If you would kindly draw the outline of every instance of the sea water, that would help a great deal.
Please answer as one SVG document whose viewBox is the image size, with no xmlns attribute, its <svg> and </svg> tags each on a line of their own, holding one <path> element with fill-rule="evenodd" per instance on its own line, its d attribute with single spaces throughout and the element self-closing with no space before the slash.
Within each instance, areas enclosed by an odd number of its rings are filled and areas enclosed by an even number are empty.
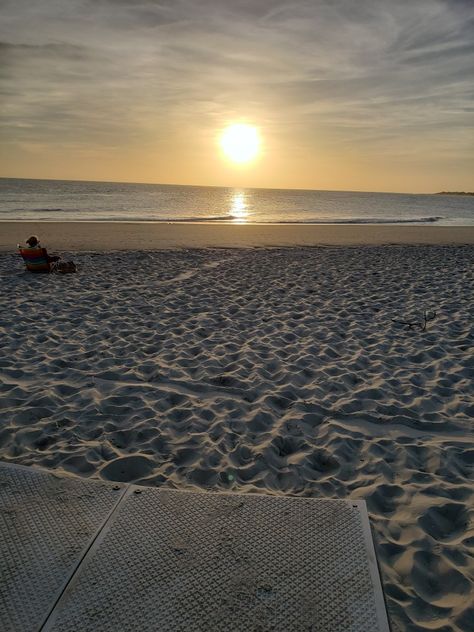
<svg viewBox="0 0 474 632">
<path fill-rule="evenodd" d="M 0 178 L 0 220 L 37 220 L 74 221 L 83 220 L 112 221 L 157 221 L 259 223 L 362 223 L 464 225 L 474 225 L 474 196 L 336 191 L 217 187 L 97 182 Z"/>
</svg>

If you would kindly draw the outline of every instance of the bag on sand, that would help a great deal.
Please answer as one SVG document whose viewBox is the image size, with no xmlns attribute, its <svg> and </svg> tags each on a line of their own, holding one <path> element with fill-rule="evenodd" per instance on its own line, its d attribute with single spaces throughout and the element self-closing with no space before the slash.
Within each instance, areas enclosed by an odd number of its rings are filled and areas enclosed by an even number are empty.
<svg viewBox="0 0 474 632">
<path fill-rule="evenodd" d="M 66 261 L 58 261 L 51 264 L 51 272 L 54 273 L 64 274 L 69 273 L 77 273 L 77 268 L 73 261 L 64 262 Z"/>
</svg>

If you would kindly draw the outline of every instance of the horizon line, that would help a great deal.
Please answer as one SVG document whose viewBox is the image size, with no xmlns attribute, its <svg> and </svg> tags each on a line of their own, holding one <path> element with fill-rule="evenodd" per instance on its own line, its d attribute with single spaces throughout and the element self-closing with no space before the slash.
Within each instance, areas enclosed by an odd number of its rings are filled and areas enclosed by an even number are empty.
<svg viewBox="0 0 474 632">
<path fill-rule="evenodd" d="M 74 182 L 87 183 L 110 184 L 150 185 L 153 186 L 177 186 L 200 188 L 248 189 L 287 191 L 309 191 L 332 192 L 361 193 L 380 193 L 400 195 L 436 195 L 446 192 L 442 190 L 434 192 L 416 192 L 406 191 L 402 192 L 398 191 L 374 190 L 360 189 L 324 189 L 300 187 L 269 187 L 217 185 L 187 184 L 156 182 L 112 180 L 88 180 L 64 178 L 32 178 L 12 176 L 0 176 L 0 180 L 8 179 L 61 182 Z"/>
</svg>

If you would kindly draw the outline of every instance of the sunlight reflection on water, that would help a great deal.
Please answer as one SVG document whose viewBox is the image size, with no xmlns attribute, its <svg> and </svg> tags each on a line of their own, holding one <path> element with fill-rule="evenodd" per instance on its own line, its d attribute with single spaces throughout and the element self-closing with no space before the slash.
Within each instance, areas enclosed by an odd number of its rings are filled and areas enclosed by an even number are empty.
<svg viewBox="0 0 474 632">
<path fill-rule="evenodd" d="M 249 214 L 245 200 L 245 194 L 242 192 L 235 192 L 231 200 L 231 207 L 229 212 L 234 222 L 242 223 L 246 222 Z"/>
</svg>

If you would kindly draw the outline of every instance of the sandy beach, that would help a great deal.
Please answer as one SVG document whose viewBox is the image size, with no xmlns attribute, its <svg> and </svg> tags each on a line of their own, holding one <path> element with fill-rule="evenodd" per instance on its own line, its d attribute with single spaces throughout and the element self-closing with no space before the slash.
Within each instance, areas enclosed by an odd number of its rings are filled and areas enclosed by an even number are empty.
<svg viewBox="0 0 474 632">
<path fill-rule="evenodd" d="M 468 632 L 474 619 L 474 403 L 472 395 L 473 321 L 473 230 L 462 227 L 322 226 L 244 226 L 148 224 L 40 224 L 4 222 L 0 226 L 0 272 L 2 283 L 0 330 L 0 460 L 41 466 L 75 475 L 186 489 L 203 489 L 367 500 L 389 609 L 393 631 L 435 630 Z M 12 245 L 37 232 L 47 246 L 78 263 L 77 275 L 35 275 L 26 273 Z"/>
<path fill-rule="evenodd" d="M 417 226 L 373 224 L 256 224 L 188 222 L 169 223 L 157 222 L 57 222 L 1 221 L 0 226 L 0 251 L 11 252 L 12 248 L 32 234 L 42 235 L 42 241 L 45 246 L 61 251 L 155 250 L 160 249 L 222 247 L 233 248 L 237 247 L 343 245 L 420 244 L 474 244 L 474 226 Z"/>
</svg>

